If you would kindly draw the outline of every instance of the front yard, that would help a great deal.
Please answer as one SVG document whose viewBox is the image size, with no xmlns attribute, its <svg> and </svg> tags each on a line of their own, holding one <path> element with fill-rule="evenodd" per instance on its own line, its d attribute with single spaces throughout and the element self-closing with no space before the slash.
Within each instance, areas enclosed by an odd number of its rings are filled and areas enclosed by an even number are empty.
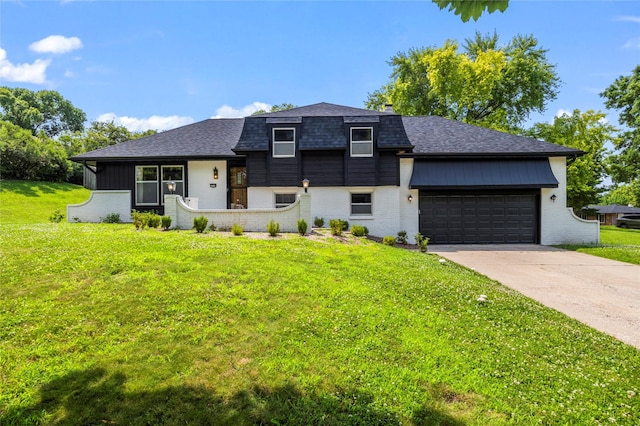
<svg viewBox="0 0 640 426">
<path fill-rule="evenodd" d="M 560 247 L 585 253 L 592 255 L 635 264 L 640 265 L 640 230 L 632 229 L 624 229 L 611 226 L 601 226 L 600 239 L 600 245 L 596 246 L 587 246 L 565 245 L 560 246 Z"/>
</svg>

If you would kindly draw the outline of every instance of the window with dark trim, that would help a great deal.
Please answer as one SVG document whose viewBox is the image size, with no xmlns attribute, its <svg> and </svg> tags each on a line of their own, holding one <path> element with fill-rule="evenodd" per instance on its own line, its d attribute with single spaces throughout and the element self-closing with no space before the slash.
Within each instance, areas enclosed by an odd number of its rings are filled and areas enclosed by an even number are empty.
<svg viewBox="0 0 640 426">
<path fill-rule="evenodd" d="M 136 166 L 136 205 L 158 205 L 158 166 Z"/>
<path fill-rule="evenodd" d="M 278 158 L 295 157 L 295 128 L 273 128 L 273 157 Z"/>
<path fill-rule="evenodd" d="M 352 193 L 351 196 L 351 215 L 354 216 L 360 215 L 363 216 L 368 216 L 372 215 L 372 193 Z"/>
<path fill-rule="evenodd" d="M 275 207 L 278 208 L 282 208 L 294 203 L 296 200 L 296 194 L 275 194 Z"/>
<path fill-rule="evenodd" d="M 369 157 L 373 156 L 373 127 L 352 127 L 350 130 L 350 155 L 353 157 Z"/>
<path fill-rule="evenodd" d="M 170 165 L 164 166 L 164 164 L 161 168 L 161 174 L 162 180 L 161 184 L 162 202 L 164 202 L 164 195 L 169 194 L 167 182 L 172 181 L 176 183 L 176 187 L 174 193 L 179 195 L 184 196 L 184 166 L 178 165 Z"/>
</svg>

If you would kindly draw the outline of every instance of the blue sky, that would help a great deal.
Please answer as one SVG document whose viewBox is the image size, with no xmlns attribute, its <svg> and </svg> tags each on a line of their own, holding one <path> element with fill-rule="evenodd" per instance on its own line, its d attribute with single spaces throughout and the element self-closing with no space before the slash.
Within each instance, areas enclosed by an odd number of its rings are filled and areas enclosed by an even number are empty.
<svg viewBox="0 0 640 426">
<path fill-rule="evenodd" d="M 56 90 L 87 114 L 88 120 L 115 120 L 133 130 L 166 129 L 209 118 L 248 115 L 257 108 L 286 102 L 301 106 L 323 101 L 362 108 L 368 94 L 387 82 L 391 69 L 387 62 L 396 53 L 423 46 L 442 46 L 447 39 L 462 41 L 477 32 L 497 33 L 505 44 L 516 34 L 532 34 L 538 39 L 563 82 L 558 99 L 549 105 L 546 113 L 530 117 L 532 122 L 549 121 L 560 111 L 605 109 L 599 93 L 621 75 L 628 75 L 640 61 L 640 1 L 513 1 L 504 13 L 485 14 L 477 21 L 463 22 L 451 12 L 442 11 L 430 1 L 262 1 L 258 2 L 184 1 L 0 1 L 0 78 L 3 86 Z M 613 112 L 608 119 L 614 124 L 618 117 Z"/>
</svg>

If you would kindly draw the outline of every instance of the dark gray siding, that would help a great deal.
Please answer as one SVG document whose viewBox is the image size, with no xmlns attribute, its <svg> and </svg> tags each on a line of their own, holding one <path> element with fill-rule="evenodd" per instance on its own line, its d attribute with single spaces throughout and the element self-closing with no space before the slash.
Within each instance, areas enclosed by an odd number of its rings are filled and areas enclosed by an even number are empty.
<svg viewBox="0 0 640 426">
<path fill-rule="evenodd" d="M 98 163 L 97 167 L 96 182 L 96 189 L 101 190 L 122 190 L 122 189 L 134 191 L 135 185 L 135 165 L 132 163 Z"/>
<path fill-rule="evenodd" d="M 309 151 L 302 154 L 302 177 L 310 180 L 311 185 L 316 186 L 340 186 L 344 185 L 344 151 Z"/>
<path fill-rule="evenodd" d="M 378 160 L 378 172 L 377 176 L 378 180 L 377 185 L 399 185 L 399 160 L 395 152 L 380 152 Z"/>
<path fill-rule="evenodd" d="M 247 153 L 246 159 L 247 173 L 247 185 L 250 187 L 268 186 L 267 152 L 253 152 L 251 153 Z"/>
<path fill-rule="evenodd" d="M 270 158 L 270 186 L 301 186 L 301 178 L 299 178 L 298 163 L 298 157 L 292 158 Z M 298 151 L 297 155 L 300 155 Z"/>
<path fill-rule="evenodd" d="M 370 157 L 357 157 L 353 158 L 348 156 L 346 160 L 346 186 L 375 186 L 377 182 L 376 175 L 377 174 L 376 167 L 377 160 L 376 156 Z"/>
</svg>

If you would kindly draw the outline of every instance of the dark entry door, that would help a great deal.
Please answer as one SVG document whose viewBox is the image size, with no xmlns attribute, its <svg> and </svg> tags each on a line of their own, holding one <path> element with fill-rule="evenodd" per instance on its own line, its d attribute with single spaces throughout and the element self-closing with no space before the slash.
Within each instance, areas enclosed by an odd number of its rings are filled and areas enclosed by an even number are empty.
<svg viewBox="0 0 640 426">
<path fill-rule="evenodd" d="M 229 186 L 230 190 L 229 199 L 230 208 L 247 208 L 247 194 L 246 171 L 246 167 L 230 167 Z"/>
<path fill-rule="evenodd" d="M 538 198 L 536 193 L 498 193 L 450 194 L 420 193 L 420 232 L 430 238 L 430 243 L 453 244 L 525 243 L 538 243 Z"/>
</svg>

